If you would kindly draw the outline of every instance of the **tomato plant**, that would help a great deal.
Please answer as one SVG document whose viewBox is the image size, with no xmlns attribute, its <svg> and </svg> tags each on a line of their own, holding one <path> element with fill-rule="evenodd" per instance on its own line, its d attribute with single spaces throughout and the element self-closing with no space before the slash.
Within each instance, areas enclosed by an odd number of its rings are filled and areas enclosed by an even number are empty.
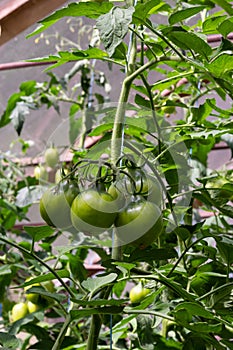
<svg viewBox="0 0 233 350">
<path fill-rule="evenodd" d="M 41 34 L 40 40 L 45 34 L 42 32 L 65 17 L 81 20 L 82 31 L 93 36 L 85 49 L 74 44 L 48 57 L 34 59 L 35 63 L 51 64 L 48 81 L 38 83 L 34 80 L 21 83 L 18 92 L 9 99 L 0 120 L 1 129 L 11 123 L 19 136 L 30 111 L 44 107 L 59 109 L 64 104 L 68 105 L 69 147 L 71 156 L 59 171 L 55 186 L 50 188 L 41 174 L 28 177 L 11 152 L 0 152 L 0 226 L 1 230 L 0 283 L 0 296 L 4 331 L 0 331 L 0 342 L 3 347 L 15 350 L 36 349 L 63 350 L 131 349 L 227 350 L 232 348 L 232 244 L 232 174 L 232 120 L 233 76 L 231 31 L 232 27 L 232 3 L 225 1 L 183 1 L 175 2 L 151 0 L 122 2 L 96 1 L 74 2 L 47 17 L 30 36 Z M 209 169 L 210 164 L 216 157 L 216 147 L 228 147 L 227 162 L 219 169 Z M 27 225 L 31 210 L 39 202 L 44 223 L 40 226 Z M 46 166 L 53 168 L 58 166 L 59 156 L 57 150 L 49 147 L 45 155 Z M 60 78 L 53 72 L 67 62 L 65 76 Z M 90 267 L 90 254 L 94 254 L 98 262 Z M 19 340 L 19 331 L 27 333 L 26 340 Z M 117 104 L 108 102 L 117 93 Z M 92 30 L 85 30 L 85 20 L 91 26 Z M 12 291 L 16 290 L 17 300 L 28 300 L 15 304 L 16 296 Z M 114 87 L 110 93 L 109 83 Z M 137 285 L 130 289 L 131 282 Z M 23 219 L 25 224 L 17 226 Z"/>
</svg>

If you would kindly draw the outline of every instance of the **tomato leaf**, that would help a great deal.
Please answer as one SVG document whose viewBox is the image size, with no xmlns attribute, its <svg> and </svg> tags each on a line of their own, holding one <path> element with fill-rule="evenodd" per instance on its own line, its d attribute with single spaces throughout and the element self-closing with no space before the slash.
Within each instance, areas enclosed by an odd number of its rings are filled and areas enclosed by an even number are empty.
<svg viewBox="0 0 233 350">
<path fill-rule="evenodd" d="M 40 199 L 43 192 L 45 188 L 43 186 L 37 185 L 39 186 L 34 186 L 24 187 L 19 190 L 17 195 L 15 205 L 21 208 L 22 208 L 32 204 L 36 202 Z"/>
<path fill-rule="evenodd" d="M 87 278 L 87 280 L 83 281 L 82 284 L 83 287 L 90 292 L 94 292 L 100 288 L 111 283 L 117 278 L 117 274 L 115 273 L 111 273 L 106 276 L 100 277 L 102 276 L 98 276 L 95 278 Z"/>
<path fill-rule="evenodd" d="M 80 318 L 92 315 L 99 314 L 120 314 L 123 310 L 124 306 L 106 306 L 104 307 L 88 308 L 76 310 L 72 310 L 70 313 L 71 317 L 71 320 L 76 320 Z"/>
<path fill-rule="evenodd" d="M 134 11 L 134 7 L 130 7 L 126 9 L 114 7 L 108 14 L 102 15 L 97 19 L 96 26 L 100 33 L 101 40 L 102 40 L 106 50 L 110 57 L 114 54 L 116 47 L 120 44 L 127 33 L 129 25 L 132 21 L 132 15 Z"/>
<path fill-rule="evenodd" d="M 141 24 L 152 14 L 158 13 L 160 11 L 165 11 L 169 9 L 171 7 L 170 6 L 162 1 L 158 0 L 151 0 L 144 3 L 143 4 L 139 3 L 136 5 L 134 14 L 133 15 L 133 23 L 137 24 Z"/>
<path fill-rule="evenodd" d="M 232 50 L 230 51 L 222 52 L 209 63 L 205 65 L 210 71 L 213 75 L 220 78 L 221 77 L 226 73 L 233 70 Z"/>
<path fill-rule="evenodd" d="M 32 226 L 24 226 L 24 230 L 33 238 L 36 243 L 44 238 L 51 236 L 54 232 L 54 231 L 55 230 L 48 226 L 38 226 L 40 227 Z"/>
<path fill-rule="evenodd" d="M 233 18 L 231 18 L 233 17 L 229 18 L 220 23 L 218 27 L 218 31 L 225 37 L 227 37 L 228 34 L 232 32 L 233 22 Z"/>
<path fill-rule="evenodd" d="M 197 6 L 193 7 L 187 8 L 186 9 L 175 12 L 172 13 L 169 18 L 169 23 L 172 25 L 182 21 L 195 15 L 200 12 L 204 9 L 206 9 L 206 6 Z"/>
<path fill-rule="evenodd" d="M 72 17 L 86 17 L 95 19 L 96 18 L 102 14 L 107 13 L 113 6 L 111 3 L 107 2 L 100 3 L 96 2 L 90 2 L 86 3 L 72 3 L 65 7 L 55 12 L 41 21 L 39 27 L 34 30 L 33 32 L 26 36 L 29 38 L 42 32 L 54 24 L 59 20 L 67 16 Z"/>
<path fill-rule="evenodd" d="M 16 336 L 8 333 L 0 332 L 0 344 L 6 349 L 17 349 L 19 348 L 21 343 L 19 339 L 16 338 Z"/>
<path fill-rule="evenodd" d="M 173 27 L 171 28 L 167 28 L 163 30 L 164 35 L 165 35 L 175 44 L 179 47 L 184 50 L 191 50 L 198 54 L 199 54 L 205 58 L 207 58 L 212 53 L 212 49 L 200 36 L 193 32 L 188 32 L 183 29 L 184 28 L 178 27 Z"/>
<path fill-rule="evenodd" d="M 174 310 L 174 312 L 183 309 L 187 310 L 190 314 L 191 315 L 200 316 L 209 319 L 214 319 L 214 317 L 212 313 L 204 308 L 205 307 L 197 303 L 191 302 L 184 302 L 179 304 L 178 304 Z"/>
</svg>

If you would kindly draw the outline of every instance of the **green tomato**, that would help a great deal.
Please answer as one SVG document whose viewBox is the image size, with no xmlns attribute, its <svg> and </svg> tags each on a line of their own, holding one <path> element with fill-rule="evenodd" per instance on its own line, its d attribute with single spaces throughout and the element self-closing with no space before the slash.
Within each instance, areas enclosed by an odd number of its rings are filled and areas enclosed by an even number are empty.
<svg viewBox="0 0 233 350">
<path fill-rule="evenodd" d="M 87 233 L 95 235 L 105 231 L 112 226 L 116 217 L 117 211 L 117 206 L 113 198 L 109 193 L 105 192 L 100 192 L 93 189 L 89 189 L 79 194 L 74 200 L 71 207 L 71 219 L 74 227 L 78 230 Z"/>
<path fill-rule="evenodd" d="M 136 202 L 132 202 L 122 211 L 118 214 L 115 223 L 116 229 L 117 227 L 116 233 L 120 240 L 122 244 L 129 244 L 143 249 L 152 243 L 158 238 L 161 233 L 163 229 L 163 220 L 161 211 L 157 205 L 153 203 L 143 200 Z"/>
<path fill-rule="evenodd" d="M 121 182 L 117 183 L 111 184 L 108 190 L 108 192 L 113 198 L 115 202 L 118 209 L 119 210 L 123 208 L 125 206 L 126 202 L 125 190 Z"/>
<path fill-rule="evenodd" d="M 44 167 L 42 166 L 36 166 L 34 169 L 34 177 L 38 180 L 42 182 L 44 182 L 48 181 L 48 173 Z"/>
<path fill-rule="evenodd" d="M 58 149 L 53 147 L 50 148 L 48 148 L 45 152 L 45 156 L 44 154 L 46 164 L 50 167 L 52 168 L 56 167 L 57 164 L 59 160 L 59 156 Z"/>
<path fill-rule="evenodd" d="M 28 301 L 27 304 L 28 309 L 29 313 L 32 313 L 38 311 L 40 308 L 40 306 L 31 302 L 32 301 Z"/>
<path fill-rule="evenodd" d="M 150 289 L 143 287 L 142 283 L 140 281 L 139 284 L 135 286 L 131 289 L 129 294 L 130 300 L 132 304 L 140 303 L 150 292 Z"/>
<path fill-rule="evenodd" d="M 26 292 L 32 288 L 33 287 L 37 287 L 41 285 L 38 283 L 34 283 L 34 284 L 24 287 L 24 291 L 26 299 L 31 302 L 35 304 L 38 302 L 39 295 L 35 293 L 28 293 Z M 31 280 L 33 278 L 29 278 L 24 282 L 27 282 Z"/>
<path fill-rule="evenodd" d="M 11 314 L 11 318 L 13 322 L 14 322 L 25 317 L 28 313 L 28 307 L 26 303 L 22 302 L 15 304 L 12 309 Z"/>
<path fill-rule="evenodd" d="M 48 225 L 61 229 L 68 229 L 72 228 L 72 224 L 70 216 L 70 208 L 72 203 L 74 199 L 78 194 L 79 190 L 76 184 L 67 184 L 59 186 L 56 186 L 47 190 L 42 196 L 40 203 L 40 212 L 41 216 Z"/>
</svg>

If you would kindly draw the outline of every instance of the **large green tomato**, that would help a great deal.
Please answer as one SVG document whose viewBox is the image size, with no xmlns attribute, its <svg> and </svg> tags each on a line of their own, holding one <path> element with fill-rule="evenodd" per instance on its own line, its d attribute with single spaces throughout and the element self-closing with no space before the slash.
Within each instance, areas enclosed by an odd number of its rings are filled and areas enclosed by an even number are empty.
<svg viewBox="0 0 233 350">
<path fill-rule="evenodd" d="M 116 229 L 117 227 L 116 233 L 120 240 L 121 244 L 130 244 L 137 247 L 143 249 L 152 243 L 158 238 L 161 233 L 163 229 L 163 220 L 161 211 L 157 205 L 153 203 L 143 200 L 139 200 L 141 201 L 132 202 L 122 211 L 118 214 L 115 223 Z"/>
<path fill-rule="evenodd" d="M 57 148 L 51 147 L 52 148 L 48 148 L 45 152 L 45 161 L 48 166 L 52 168 L 54 168 L 57 164 L 59 160 L 59 154 Z"/>
<path fill-rule="evenodd" d="M 130 300 L 132 304 L 139 303 L 150 293 L 150 289 L 143 287 L 143 286 L 141 282 L 139 282 L 139 284 L 135 286 L 131 289 L 129 294 Z"/>
<path fill-rule="evenodd" d="M 26 303 L 22 302 L 15 304 L 12 309 L 11 314 L 11 318 L 13 322 L 14 322 L 25 317 L 28 313 L 28 307 Z"/>
<path fill-rule="evenodd" d="M 71 207 L 71 219 L 74 227 L 78 230 L 87 233 L 95 235 L 105 231 L 112 226 L 116 217 L 117 213 L 117 206 L 113 198 L 109 193 L 105 192 L 100 192 L 93 189 L 89 189 L 79 194 L 74 200 Z"/>
<path fill-rule="evenodd" d="M 62 229 L 68 229 L 72 228 L 72 224 L 70 216 L 70 208 L 74 198 L 78 195 L 79 191 L 77 185 L 70 183 L 72 184 L 67 184 L 59 186 L 56 186 L 47 190 L 42 196 L 40 203 L 40 210 L 41 216 L 48 225 Z"/>
</svg>

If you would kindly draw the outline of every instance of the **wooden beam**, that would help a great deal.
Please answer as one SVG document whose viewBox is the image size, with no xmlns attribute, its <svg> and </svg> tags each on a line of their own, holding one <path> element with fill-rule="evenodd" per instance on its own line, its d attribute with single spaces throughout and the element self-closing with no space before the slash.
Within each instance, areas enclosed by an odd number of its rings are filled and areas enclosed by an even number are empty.
<svg viewBox="0 0 233 350">
<path fill-rule="evenodd" d="M 0 24 L 1 28 L 0 45 L 5 43 L 13 38 L 21 32 L 48 15 L 66 2 L 66 0 L 1 0 L 0 11 Z"/>
</svg>

